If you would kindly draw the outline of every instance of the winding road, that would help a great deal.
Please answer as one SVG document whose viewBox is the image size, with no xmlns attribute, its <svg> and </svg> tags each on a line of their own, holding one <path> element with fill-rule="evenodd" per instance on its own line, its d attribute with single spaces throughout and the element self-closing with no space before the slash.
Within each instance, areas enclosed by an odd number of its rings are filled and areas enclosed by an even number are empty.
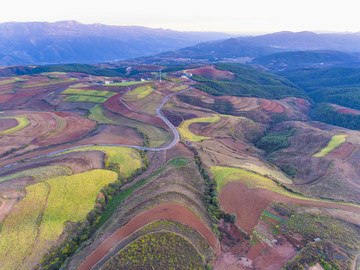
<svg viewBox="0 0 360 270">
<path fill-rule="evenodd" d="M 162 114 L 161 110 L 164 104 L 167 102 L 168 98 L 178 94 L 189 90 L 193 88 L 191 86 L 186 89 L 167 95 L 163 100 L 156 110 L 158 117 L 160 117 L 171 130 L 173 134 L 173 140 L 167 146 L 161 147 L 154 147 L 156 148 L 137 146 L 133 145 L 115 144 L 96 144 L 99 146 L 116 146 L 127 147 L 135 149 L 151 151 L 161 151 L 169 149 L 178 143 L 180 137 L 179 133 L 174 125 Z M 84 145 L 67 148 L 62 150 L 53 152 L 45 155 L 42 155 L 34 157 L 28 159 L 28 161 L 41 158 L 55 155 L 63 153 L 69 150 L 90 146 L 93 146 L 93 144 L 89 145 Z M 10 167 L 17 164 L 17 162 L 15 163 L 9 164 L 3 167 Z"/>
</svg>

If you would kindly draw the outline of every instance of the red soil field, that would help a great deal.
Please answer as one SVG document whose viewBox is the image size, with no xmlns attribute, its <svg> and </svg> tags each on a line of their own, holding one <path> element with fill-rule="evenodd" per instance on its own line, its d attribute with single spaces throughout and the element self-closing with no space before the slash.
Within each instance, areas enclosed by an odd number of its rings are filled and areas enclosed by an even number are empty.
<svg viewBox="0 0 360 270">
<path fill-rule="evenodd" d="M 184 206 L 174 203 L 168 203 L 166 204 L 158 205 L 142 213 L 134 218 L 124 226 L 116 231 L 101 244 L 77 269 L 80 270 L 86 270 L 90 269 L 98 262 L 114 247 L 122 240 L 150 222 L 161 219 L 169 219 L 186 225 L 194 229 L 203 235 L 210 245 L 215 249 L 218 245 L 217 239 L 208 227 L 192 212 Z"/>
<path fill-rule="evenodd" d="M 104 106 L 109 110 L 116 113 L 120 114 L 126 117 L 130 118 L 147 123 L 151 125 L 162 127 L 166 129 L 168 128 L 166 124 L 158 117 L 156 117 L 142 113 L 141 114 L 131 110 L 119 102 L 119 100 L 123 94 L 121 93 L 110 97 L 105 103 L 104 101 Z"/>
<path fill-rule="evenodd" d="M 0 119 L 0 131 L 2 131 L 7 130 L 16 126 L 17 126 L 17 122 L 16 120 L 11 118 L 6 118 L 8 119 Z"/>
<path fill-rule="evenodd" d="M 52 112 L 60 117 L 64 118 L 66 122 L 66 126 L 61 132 L 53 134 L 47 137 L 37 139 L 36 142 L 37 145 L 42 146 L 54 144 L 58 144 L 74 140 L 80 138 L 86 134 L 91 130 L 95 128 L 96 123 L 93 121 L 84 118 L 74 113 L 66 112 Z"/>
<path fill-rule="evenodd" d="M 6 103 L 10 101 L 15 95 L 11 94 L 7 95 L 0 95 L 0 103 Z"/>
<path fill-rule="evenodd" d="M 266 207 L 271 202 L 278 202 L 293 203 L 310 206 L 328 208 L 336 208 L 354 212 L 360 213 L 360 208 L 358 207 L 325 202 L 320 202 L 304 200 L 288 197 L 269 190 L 256 188 L 254 189 L 248 189 L 246 185 L 240 182 L 230 182 L 223 188 L 219 195 L 219 200 L 222 207 L 227 213 L 235 213 L 237 217 L 236 224 L 245 231 L 250 234 L 256 225 L 261 214 Z"/>
<path fill-rule="evenodd" d="M 349 157 L 353 152 L 356 148 L 354 145 L 347 142 L 345 142 L 341 144 L 341 146 L 332 151 L 327 155 L 326 154 L 326 158 L 335 159 L 339 159 L 343 160 Z"/>
<path fill-rule="evenodd" d="M 360 113 L 360 111 L 358 111 L 353 109 L 347 108 L 342 109 L 336 110 L 339 112 L 344 114 L 348 114 L 359 115 Z"/>
<path fill-rule="evenodd" d="M 128 127 L 122 126 L 112 126 L 111 125 L 100 128 L 101 132 L 100 133 L 96 132 L 97 134 L 93 136 L 86 138 L 75 143 L 75 145 L 101 144 L 114 144 L 137 145 L 141 145 L 143 140 L 137 132 L 133 129 Z"/>
<path fill-rule="evenodd" d="M 360 111 L 358 110 L 353 109 L 349 108 L 334 104 L 331 104 L 331 105 L 335 110 L 336 111 L 340 113 L 347 114 L 359 115 L 360 113 Z"/>
<path fill-rule="evenodd" d="M 173 147 L 167 150 L 166 151 L 166 162 L 172 159 L 172 158 L 181 157 L 186 157 L 193 158 L 194 154 L 186 147 L 181 143 L 178 143 Z"/>
<path fill-rule="evenodd" d="M 218 70 L 212 66 L 207 66 L 200 68 L 191 70 L 188 72 L 193 74 L 220 79 L 234 79 L 234 73 L 227 71 Z"/>
<path fill-rule="evenodd" d="M 277 103 L 271 100 L 264 100 L 261 105 L 262 109 L 273 112 L 278 113 L 282 113 L 284 112 L 284 108 L 280 105 Z"/>
<path fill-rule="evenodd" d="M 232 139 L 228 138 L 223 138 L 225 139 L 218 139 L 218 141 L 219 141 L 228 147 L 239 152 L 241 152 L 245 150 L 248 146 L 239 142 L 237 142 Z"/>
</svg>

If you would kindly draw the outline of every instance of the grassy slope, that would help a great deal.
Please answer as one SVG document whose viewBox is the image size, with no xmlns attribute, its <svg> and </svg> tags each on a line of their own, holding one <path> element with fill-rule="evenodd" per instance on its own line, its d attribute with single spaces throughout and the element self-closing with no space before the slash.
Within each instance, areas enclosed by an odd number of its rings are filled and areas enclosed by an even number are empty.
<svg viewBox="0 0 360 270">
<path fill-rule="evenodd" d="M 57 166 L 48 166 L 31 169 L 19 172 L 9 175 L 2 177 L 0 177 L 0 183 L 6 181 L 24 176 L 32 176 L 38 181 L 46 180 L 47 179 L 58 176 L 63 175 L 70 175 L 71 171 L 68 167 L 64 166 L 60 166 L 56 165 Z"/>
<path fill-rule="evenodd" d="M 154 89 L 149 85 L 145 85 L 136 88 L 126 94 L 123 98 L 124 101 L 135 101 L 144 98 L 154 91 Z"/>
<path fill-rule="evenodd" d="M 345 143 L 346 137 L 349 135 L 333 135 L 327 146 L 317 153 L 312 156 L 317 157 L 324 157 L 332 151 L 339 147 L 344 141 Z"/>
<path fill-rule="evenodd" d="M 37 235 L 38 222 L 43 212 L 43 206 L 50 188 L 44 183 L 37 183 L 39 184 L 32 185 L 26 188 L 27 195 L 15 206 L 13 212 L 2 222 L 0 238 L 0 269 L 17 269 L 17 268 L 28 253 L 31 252 L 32 247 Z"/>
<path fill-rule="evenodd" d="M 102 103 L 104 102 L 108 99 L 105 97 L 94 96 L 76 95 L 72 95 L 67 97 L 62 101 L 69 102 L 85 102 Z"/>
<path fill-rule="evenodd" d="M 197 142 L 201 141 L 205 139 L 209 139 L 209 137 L 200 136 L 196 135 L 189 130 L 189 126 L 193 123 L 211 123 L 211 124 L 215 123 L 219 121 L 221 117 L 219 115 L 215 115 L 211 117 L 207 117 L 195 118 L 184 121 L 178 128 L 178 130 L 182 138 L 183 139 L 195 142 Z"/>
<path fill-rule="evenodd" d="M 93 96 L 106 97 L 108 98 L 112 96 L 117 94 L 117 93 L 109 91 L 100 91 L 92 90 L 76 89 L 68 88 L 62 92 L 62 94 L 69 95 L 80 95 Z"/>
<path fill-rule="evenodd" d="M 115 172 L 104 170 L 95 170 L 86 172 L 69 176 L 62 176 L 50 179 L 46 181 L 51 188 L 43 218 L 42 218 L 37 241 L 34 251 L 32 252 L 28 262 L 31 262 L 32 260 L 39 261 L 44 254 L 57 240 L 63 231 L 65 222 L 68 221 L 76 222 L 84 220 L 87 214 L 95 205 L 97 197 L 102 187 L 105 185 L 115 181 L 118 176 Z"/>
</svg>

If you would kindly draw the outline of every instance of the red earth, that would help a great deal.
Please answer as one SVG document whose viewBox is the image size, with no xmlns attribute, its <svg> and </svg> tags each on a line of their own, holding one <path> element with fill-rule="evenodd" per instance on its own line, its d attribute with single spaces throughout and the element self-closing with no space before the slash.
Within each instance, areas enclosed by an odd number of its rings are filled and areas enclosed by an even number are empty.
<svg viewBox="0 0 360 270">
<path fill-rule="evenodd" d="M 236 220 L 236 224 L 245 231 L 250 234 L 258 222 L 260 216 L 263 211 L 270 202 L 277 202 L 294 203 L 304 205 L 327 208 L 336 208 L 360 213 L 360 207 L 338 204 L 327 202 L 319 202 L 294 198 L 279 194 L 270 190 L 258 188 L 250 189 L 244 184 L 240 182 L 231 182 L 226 184 L 219 194 L 219 200 L 222 207 L 227 213 L 235 213 L 237 217 Z"/>
<path fill-rule="evenodd" d="M 275 102 L 271 100 L 264 100 L 261 105 L 264 110 L 273 112 L 278 113 L 282 113 L 284 112 L 284 108 L 282 106 Z"/>
<path fill-rule="evenodd" d="M 326 154 L 326 158 L 335 159 L 339 159 L 343 160 L 349 157 L 353 152 L 356 148 L 354 145 L 348 142 L 343 142 L 340 147 L 337 148 L 332 151 L 327 155 Z"/>
<path fill-rule="evenodd" d="M 7 118 L 5 119 L 0 119 L 0 132 L 3 131 L 4 131 L 17 126 L 17 121 L 15 119 L 11 118 Z"/>
<path fill-rule="evenodd" d="M 158 117 L 154 117 L 154 116 L 136 112 L 131 110 L 122 104 L 119 100 L 123 94 L 124 93 L 120 93 L 111 97 L 105 102 L 104 101 L 104 106 L 109 110 L 115 113 L 117 113 L 123 116 L 143 122 L 147 123 L 151 125 L 162 127 L 166 129 L 168 128 L 166 124 Z"/>
<path fill-rule="evenodd" d="M 214 66 L 208 66 L 200 68 L 187 71 L 192 74 L 200 75 L 213 78 L 220 79 L 234 79 L 234 73 L 227 71 L 217 70 L 219 69 L 214 68 Z"/>
<path fill-rule="evenodd" d="M 80 270 L 87 270 L 92 268 L 97 263 L 114 247 L 122 240 L 133 233 L 140 228 L 153 221 L 161 219 L 169 219 L 186 225 L 201 233 L 211 246 L 215 249 L 217 249 L 218 245 L 217 239 L 209 228 L 192 212 L 187 207 L 174 203 L 168 203 L 166 204 L 158 205 L 142 213 L 134 218 L 124 226 L 116 231 L 101 244 L 77 269 Z"/>
</svg>

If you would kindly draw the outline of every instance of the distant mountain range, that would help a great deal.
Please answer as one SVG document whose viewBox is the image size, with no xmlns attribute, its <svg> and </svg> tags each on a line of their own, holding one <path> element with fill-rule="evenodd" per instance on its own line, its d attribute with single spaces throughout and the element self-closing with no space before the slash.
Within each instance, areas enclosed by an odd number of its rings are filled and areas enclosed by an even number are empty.
<svg viewBox="0 0 360 270">
<path fill-rule="evenodd" d="M 317 34 L 312 32 L 278 32 L 278 33 L 256 36 L 232 38 L 224 40 L 212 41 L 202 43 L 175 51 L 162 53 L 154 56 L 142 58 L 142 61 L 153 62 L 158 62 L 162 60 L 168 61 L 172 59 L 186 59 L 218 61 L 223 61 L 225 60 L 245 62 L 252 59 L 269 55 L 274 54 L 271 58 L 282 61 L 280 58 L 286 58 L 284 61 L 289 63 L 299 61 L 305 65 L 307 60 L 312 64 L 320 64 L 329 60 L 332 62 L 357 62 L 359 58 L 357 53 L 360 53 L 360 33 Z M 298 52 L 300 51 L 307 51 L 306 55 L 303 53 L 302 57 L 297 57 L 299 53 L 280 54 L 284 52 Z M 263 59 L 260 61 L 271 60 L 269 59 Z"/>
<path fill-rule="evenodd" d="M 257 36 L 233 37 L 226 33 L 208 32 L 181 32 L 163 29 L 155 29 L 137 26 L 111 26 L 99 24 L 85 25 L 72 20 L 53 23 L 42 22 L 20 23 L 6 23 L 0 24 L 0 65 L 32 65 L 70 63 L 99 63 L 119 61 L 132 58 L 132 61 L 151 63 L 167 63 L 186 61 L 232 61 L 247 62 L 251 61 L 267 69 L 278 70 L 291 66 L 297 67 L 321 65 L 323 62 L 333 66 L 339 65 L 354 66 L 358 65 L 360 52 L 360 33 L 347 33 L 319 34 L 311 32 L 281 32 Z"/>
<path fill-rule="evenodd" d="M 135 26 L 111 26 L 99 24 L 94 24 L 88 25 L 79 23 L 75 21 L 64 21 L 55 23 L 39 22 L 20 23 L 14 22 L 0 24 L 0 65 L 48 64 L 61 63 L 97 63 L 120 60 L 135 57 L 155 54 L 166 51 L 174 50 L 206 41 L 229 38 L 229 34 L 213 32 L 181 32 L 163 29 L 157 29 Z"/>
</svg>

